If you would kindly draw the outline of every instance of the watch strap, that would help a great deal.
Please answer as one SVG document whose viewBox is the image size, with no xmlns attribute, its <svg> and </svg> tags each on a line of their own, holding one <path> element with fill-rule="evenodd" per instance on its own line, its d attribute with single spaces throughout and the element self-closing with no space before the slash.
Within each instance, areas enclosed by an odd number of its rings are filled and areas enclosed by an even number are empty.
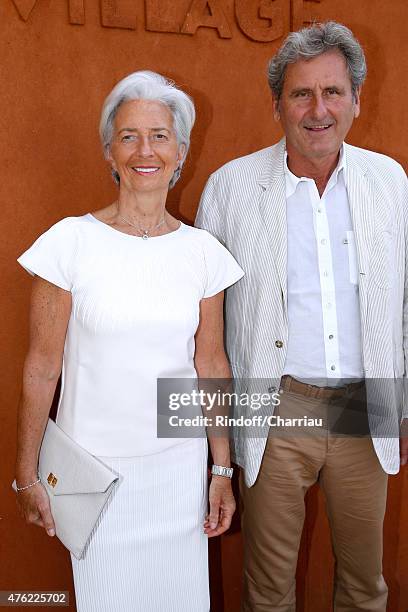
<svg viewBox="0 0 408 612">
<path fill-rule="evenodd" d="M 216 465 L 212 465 L 211 473 L 212 475 L 223 476 L 231 479 L 233 474 L 233 468 Z"/>
</svg>

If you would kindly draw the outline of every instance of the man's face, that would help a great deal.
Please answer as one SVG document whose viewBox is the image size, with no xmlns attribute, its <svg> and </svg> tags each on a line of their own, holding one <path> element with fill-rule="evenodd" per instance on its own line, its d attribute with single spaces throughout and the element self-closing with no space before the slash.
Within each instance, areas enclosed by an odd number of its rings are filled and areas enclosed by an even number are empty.
<svg viewBox="0 0 408 612">
<path fill-rule="evenodd" d="M 309 60 L 301 60 L 287 66 L 282 94 L 280 100 L 274 104 L 274 118 L 280 121 L 286 136 L 286 144 L 289 158 L 295 158 L 300 161 L 315 160 L 336 156 L 355 118 L 359 115 L 360 109 L 359 92 L 353 97 L 351 83 L 345 60 L 339 51 L 333 50 Z"/>
</svg>

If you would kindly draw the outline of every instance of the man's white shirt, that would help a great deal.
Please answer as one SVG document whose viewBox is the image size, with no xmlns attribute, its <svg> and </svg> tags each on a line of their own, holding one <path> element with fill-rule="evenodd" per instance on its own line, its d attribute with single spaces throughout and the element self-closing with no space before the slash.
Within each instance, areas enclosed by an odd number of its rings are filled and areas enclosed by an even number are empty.
<svg viewBox="0 0 408 612">
<path fill-rule="evenodd" d="M 361 379 L 363 375 L 357 256 L 345 178 L 346 159 L 343 146 L 338 165 L 332 174 L 321 198 L 314 179 L 295 176 L 288 167 L 285 153 L 285 178 L 287 209 L 287 279 L 289 338 L 284 374 L 289 374 L 299 380 L 323 386 L 335 386 L 350 381 L 345 379 Z"/>
</svg>

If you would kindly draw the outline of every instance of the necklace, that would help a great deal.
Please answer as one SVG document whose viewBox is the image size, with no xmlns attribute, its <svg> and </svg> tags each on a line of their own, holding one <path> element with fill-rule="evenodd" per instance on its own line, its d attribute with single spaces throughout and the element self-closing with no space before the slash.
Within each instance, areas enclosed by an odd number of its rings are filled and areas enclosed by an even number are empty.
<svg viewBox="0 0 408 612">
<path fill-rule="evenodd" d="M 165 220 L 164 213 L 162 218 L 159 223 L 152 228 L 146 229 L 142 228 L 120 214 L 119 209 L 119 204 L 117 201 L 116 205 L 117 209 L 117 213 L 120 219 L 129 225 L 137 230 L 141 235 L 142 239 L 146 240 L 151 237 L 150 234 L 159 228 L 164 224 Z"/>
</svg>

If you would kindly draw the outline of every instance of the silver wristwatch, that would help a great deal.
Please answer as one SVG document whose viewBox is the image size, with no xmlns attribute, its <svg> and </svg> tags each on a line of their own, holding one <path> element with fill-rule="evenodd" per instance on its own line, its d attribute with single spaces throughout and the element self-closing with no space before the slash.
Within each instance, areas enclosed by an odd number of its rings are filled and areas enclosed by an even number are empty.
<svg viewBox="0 0 408 612">
<path fill-rule="evenodd" d="M 212 465 L 211 474 L 214 475 L 223 476 L 231 479 L 233 474 L 233 468 L 216 465 Z"/>
</svg>

